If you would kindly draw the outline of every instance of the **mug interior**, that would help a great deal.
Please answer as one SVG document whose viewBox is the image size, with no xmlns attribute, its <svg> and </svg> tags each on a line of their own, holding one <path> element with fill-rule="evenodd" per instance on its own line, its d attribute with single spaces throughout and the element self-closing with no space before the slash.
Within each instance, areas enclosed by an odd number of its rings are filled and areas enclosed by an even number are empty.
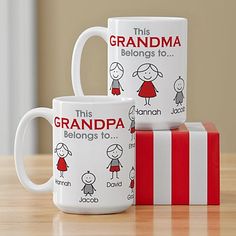
<svg viewBox="0 0 236 236">
<path fill-rule="evenodd" d="M 133 98 L 123 97 L 118 97 L 100 96 L 65 96 L 61 97 L 57 97 L 52 100 L 55 101 L 68 103 L 72 103 L 89 104 L 116 104 L 133 102 L 134 100 Z"/>
<path fill-rule="evenodd" d="M 148 16 L 139 16 L 141 17 L 135 16 L 130 16 L 128 17 L 113 17 L 109 18 L 109 20 L 126 21 L 171 21 L 184 20 L 184 21 L 188 19 L 181 17 L 170 17 Z"/>
</svg>

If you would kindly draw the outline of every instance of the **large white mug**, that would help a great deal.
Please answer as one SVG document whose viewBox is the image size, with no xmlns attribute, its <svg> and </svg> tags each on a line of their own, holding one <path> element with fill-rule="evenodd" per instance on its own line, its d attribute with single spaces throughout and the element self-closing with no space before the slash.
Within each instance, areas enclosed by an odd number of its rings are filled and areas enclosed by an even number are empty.
<svg viewBox="0 0 236 236">
<path fill-rule="evenodd" d="M 53 203 L 60 209 L 65 212 L 71 213 L 92 214 L 114 213 L 123 211 L 132 205 L 134 199 L 135 175 L 135 142 L 134 133 L 131 132 L 131 124 L 134 120 L 134 100 L 131 98 L 115 98 L 104 96 L 85 96 L 81 97 L 61 97 L 53 99 L 53 108 L 37 108 L 30 111 L 22 118 L 17 129 L 15 141 L 15 163 L 18 177 L 23 186 L 29 190 L 37 192 L 53 191 Z M 30 180 L 26 174 L 23 162 L 23 144 L 25 130 L 31 120 L 38 117 L 42 117 L 48 120 L 51 124 L 53 128 L 53 175 L 49 181 L 41 185 L 37 185 Z"/>
<path fill-rule="evenodd" d="M 100 36 L 108 43 L 108 63 L 107 67 L 108 71 L 108 95 L 113 96 L 131 97 L 135 98 L 136 106 L 136 129 L 152 129 L 157 130 L 175 128 L 182 124 L 186 119 L 186 96 L 187 74 L 187 21 L 185 18 L 171 17 L 115 17 L 108 19 L 108 27 L 93 27 L 86 30 L 80 35 L 75 44 L 72 59 L 72 69 L 71 67 L 73 89 L 76 95 L 83 95 L 80 79 L 80 68 L 82 51 L 87 39 L 93 36 Z"/>
</svg>

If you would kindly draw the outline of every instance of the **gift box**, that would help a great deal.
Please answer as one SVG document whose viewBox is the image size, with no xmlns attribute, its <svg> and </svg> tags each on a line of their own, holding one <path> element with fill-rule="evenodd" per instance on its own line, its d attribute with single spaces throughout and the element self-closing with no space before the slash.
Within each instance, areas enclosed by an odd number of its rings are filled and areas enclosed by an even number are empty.
<svg viewBox="0 0 236 236">
<path fill-rule="evenodd" d="M 219 133 L 212 123 L 186 123 L 176 130 L 156 131 L 136 131 L 136 205 L 168 204 L 173 205 L 216 205 L 220 203 L 220 160 Z"/>
</svg>

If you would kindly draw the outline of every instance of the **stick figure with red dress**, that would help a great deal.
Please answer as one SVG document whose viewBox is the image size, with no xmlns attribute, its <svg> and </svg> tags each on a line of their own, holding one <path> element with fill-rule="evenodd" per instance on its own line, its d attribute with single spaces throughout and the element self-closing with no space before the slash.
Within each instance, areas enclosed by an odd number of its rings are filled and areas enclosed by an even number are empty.
<svg viewBox="0 0 236 236">
<path fill-rule="evenodd" d="M 138 76 L 139 79 L 143 81 L 142 85 L 141 86 L 137 91 L 138 92 L 138 96 L 145 98 L 145 102 L 144 106 L 147 105 L 151 106 L 150 102 L 150 98 L 156 97 L 158 92 L 152 81 L 153 81 L 159 76 L 160 78 L 164 78 L 163 77 L 162 71 L 161 73 L 156 66 L 150 63 L 144 63 L 138 67 L 137 71 L 136 71 L 131 75 L 134 77 Z"/>
<path fill-rule="evenodd" d="M 65 159 L 69 154 L 71 157 L 72 153 L 69 149 L 66 144 L 62 143 L 58 143 L 54 151 L 57 155 L 59 158 L 57 164 L 57 168 L 60 172 L 60 177 L 64 178 L 64 177 L 63 173 L 67 170 L 69 166 L 67 164 L 65 160 Z"/>
</svg>

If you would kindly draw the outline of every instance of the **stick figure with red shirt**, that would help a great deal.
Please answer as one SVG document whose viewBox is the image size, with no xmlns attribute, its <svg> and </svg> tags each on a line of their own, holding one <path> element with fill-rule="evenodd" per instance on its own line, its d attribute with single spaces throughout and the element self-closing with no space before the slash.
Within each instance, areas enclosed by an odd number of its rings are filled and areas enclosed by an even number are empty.
<svg viewBox="0 0 236 236">
<path fill-rule="evenodd" d="M 69 166 L 67 164 L 65 160 L 65 159 L 69 154 L 71 157 L 72 153 L 69 149 L 66 144 L 62 143 L 58 143 L 56 146 L 55 150 L 54 151 L 57 155 L 59 158 L 57 164 L 57 168 L 60 172 L 60 177 L 64 178 L 63 172 L 67 171 L 67 170 Z"/>
<path fill-rule="evenodd" d="M 140 65 L 137 70 L 131 75 L 134 77 L 138 76 L 139 79 L 143 81 L 142 85 L 141 86 L 137 91 L 138 92 L 138 96 L 145 98 L 145 102 L 144 106 L 147 105 L 151 106 L 150 102 L 150 98 L 156 97 L 158 92 L 152 81 L 154 81 L 158 76 L 162 78 L 163 78 L 163 76 L 162 72 L 160 72 L 156 66 L 150 63 L 145 63 L 141 65 Z"/>
<path fill-rule="evenodd" d="M 118 174 L 119 170 L 120 172 L 120 167 L 124 168 L 119 160 L 123 153 L 123 148 L 118 144 L 111 144 L 107 149 L 107 155 L 111 160 L 108 166 L 107 165 L 107 170 L 109 167 L 109 170 L 112 174 L 111 180 L 112 179 L 114 178 L 114 172 L 116 172 L 116 178 L 119 179 Z"/>
<path fill-rule="evenodd" d="M 118 62 L 113 62 L 110 66 L 109 73 L 110 71 L 110 76 L 113 81 L 112 82 L 110 89 L 113 95 L 117 95 L 117 96 L 121 94 L 121 90 L 124 91 L 119 81 L 123 76 L 124 74 L 124 69 L 122 65 Z"/>
<path fill-rule="evenodd" d="M 131 142 L 135 137 L 135 107 L 134 105 L 130 108 L 129 113 L 129 118 L 131 122 L 129 130 L 131 134 Z"/>
<path fill-rule="evenodd" d="M 134 181 L 135 175 L 135 170 L 133 166 L 129 173 L 130 185 L 129 186 L 131 189 L 131 193 L 134 193 L 135 179 Z"/>
</svg>

